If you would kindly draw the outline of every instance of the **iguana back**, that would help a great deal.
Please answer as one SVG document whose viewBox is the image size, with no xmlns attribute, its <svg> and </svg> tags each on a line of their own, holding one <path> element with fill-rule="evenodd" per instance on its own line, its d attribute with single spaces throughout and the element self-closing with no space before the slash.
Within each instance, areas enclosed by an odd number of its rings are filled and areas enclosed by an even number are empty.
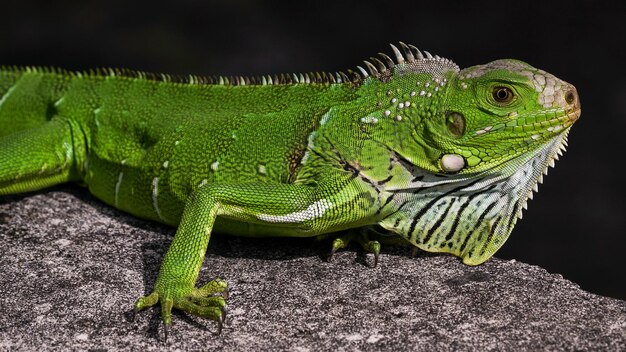
<svg viewBox="0 0 626 352">
<path fill-rule="evenodd" d="M 205 82 L 203 78 L 192 76 L 185 78 L 113 70 L 77 73 L 46 69 L 14 69 L 3 69 L 0 74 L 0 93 L 4 97 L 0 109 L 0 136 L 40 126 L 52 119 L 70 120 L 80 133 L 74 133 L 72 142 L 85 148 L 74 148 L 74 160 L 85 160 L 75 165 L 76 176 L 88 186 L 92 193 L 109 204 L 138 216 L 174 225 L 178 224 L 184 203 L 191 191 L 200 185 L 218 182 L 270 182 L 292 183 L 296 178 L 309 134 L 318 127 L 321 116 L 332 107 L 354 99 L 355 93 L 353 84 L 332 84 L 329 78 L 315 83 L 277 83 L 282 81 L 293 82 L 293 78 L 287 76 L 268 78 L 273 84 L 250 84 L 249 78 L 231 78 L 232 82 Z"/>
</svg>

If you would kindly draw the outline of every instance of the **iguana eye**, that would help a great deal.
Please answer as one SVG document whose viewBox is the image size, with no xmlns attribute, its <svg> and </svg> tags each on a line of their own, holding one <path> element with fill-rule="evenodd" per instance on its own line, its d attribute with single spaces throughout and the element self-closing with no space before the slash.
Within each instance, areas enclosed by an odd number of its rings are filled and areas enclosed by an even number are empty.
<svg viewBox="0 0 626 352">
<path fill-rule="evenodd" d="M 501 86 L 496 86 L 498 87 L 494 87 L 492 94 L 493 94 L 493 98 L 496 102 L 501 103 L 508 103 L 513 100 L 514 95 L 513 91 L 510 88 Z"/>
<path fill-rule="evenodd" d="M 460 137 L 464 134 L 465 130 L 465 119 L 463 115 L 457 112 L 448 113 L 446 120 L 446 124 L 449 131 L 452 135 L 456 137 Z"/>
</svg>

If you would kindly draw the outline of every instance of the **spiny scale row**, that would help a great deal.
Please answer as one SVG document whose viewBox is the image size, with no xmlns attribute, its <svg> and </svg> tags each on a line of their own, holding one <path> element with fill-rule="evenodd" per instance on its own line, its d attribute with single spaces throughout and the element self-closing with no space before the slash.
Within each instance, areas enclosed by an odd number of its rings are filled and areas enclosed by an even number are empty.
<svg viewBox="0 0 626 352">
<path fill-rule="evenodd" d="M 433 55 L 427 51 L 423 52 L 413 45 L 408 44 L 408 45 L 403 42 L 399 42 L 399 45 L 402 51 L 392 44 L 390 44 L 396 58 L 395 63 L 393 59 L 386 54 L 381 52 L 377 54 L 384 60 L 384 62 L 376 57 L 370 57 L 370 61 L 364 59 L 364 63 L 367 68 L 367 72 L 362 66 L 357 66 L 364 79 L 370 75 L 377 77 L 386 73 L 390 70 L 394 68 L 396 64 L 403 64 L 407 62 L 411 63 L 422 60 L 448 60 L 442 58 L 437 55 Z"/>
<path fill-rule="evenodd" d="M 124 77 L 149 80 L 154 81 L 186 84 L 215 85 L 231 85 L 235 86 L 250 85 L 275 85 L 300 83 L 309 84 L 313 83 L 320 84 L 351 83 L 358 83 L 363 79 L 358 73 L 348 70 L 348 74 L 341 72 L 332 73 L 324 72 L 314 72 L 295 74 L 281 74 L 257 76 L 209 76 L 187 75 L 175 75 L 140 71 L 128 69 L 112 68 L 102 68 L 90 69 L 86 71 L 71 71 L 64 69 L 49 67 L 37 67 L 29 66 L 25 67 L 15 66 L 0 66 L 0 71 L 11 72 L 42 73 L 66 75 L 74 77 Z"/>
<path fill-rule="evenodd" d="M 346 83 L 359 84 L 369 76 L 379 77 L 389 73 L 397 64 L 411 63 L 422 60 L 433 60 L 449 62 L 449 60 L 433 55 L 426 51 L 422 52 L 415 46 L 399 42 L 400 49 L 394 45 L 390 44 L 395 56 L 396 62 L 385 53 L 379 53 L 380 58 L 374 57 L 364 61 L 366 68 L 357 65 L 358 72 L 347 69 L 347 73 L 341 72 L 332 73 L 322 72 L 311 72 L 302 74 L 285 74 L 254 76 L 220 76 L 174 75 L 115 68 L 100 68 L 74 72 L 63 69 L 48 67 L 33 67 L 1 66 L 0 70 L 5 71 L 36 73 L 46 73 L 61 74 L 76 77 L 88 76 L 105 77 L 124 77 L 185 84 L 216 85 L 231 85 L 235 86 L 252 85 L 275 85 L 299 83 L 304 84 L 327 84 Z"/>
</svg>

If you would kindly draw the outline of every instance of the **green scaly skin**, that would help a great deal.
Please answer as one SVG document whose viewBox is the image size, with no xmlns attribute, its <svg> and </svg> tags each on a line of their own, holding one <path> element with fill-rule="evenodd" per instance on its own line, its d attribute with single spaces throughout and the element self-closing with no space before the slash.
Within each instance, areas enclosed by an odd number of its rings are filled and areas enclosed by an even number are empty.
<svg viewBox="0 0 626 352">
<path fill-rule="evenodd" d="M 400 49 L 393 46 L 396 62 L 383 54 L 348 75 L 341 73 L 207 79 L 193 76 L 177 80 L 168 76 L 116 70 L 79 73 L 37 68 L 3 68 L 0 73 L 0 195 L 33 191 L 68 181 L 84 183 L 94 195 L 112 206 L 140 217 L 179 227 L 166 255 L 152 293 L 136 300 L 136 311 L 160 303 L 165 327 L 170 326 L 172 307 L 222 322 L 228 284 L 218 279 L 196 289 L 196 280 L 213 230 L 237 235 L 306 237 L 377 224 L 423 250 L 458 255 L 466 264 L 477 265 L 491 257 L 506 240 L 543 173 L 563 149 L 568 131 L 581 114 L 575 87 L 547 73 L 517 60 L 501 60 L 461 70 L 452 62 L 400 43 Z M 360 242 L 377 255 L 381 244 L 361 235 Z M 353 235 L 335 241 L 333 249 L 343 248 Z"/>
</svg>

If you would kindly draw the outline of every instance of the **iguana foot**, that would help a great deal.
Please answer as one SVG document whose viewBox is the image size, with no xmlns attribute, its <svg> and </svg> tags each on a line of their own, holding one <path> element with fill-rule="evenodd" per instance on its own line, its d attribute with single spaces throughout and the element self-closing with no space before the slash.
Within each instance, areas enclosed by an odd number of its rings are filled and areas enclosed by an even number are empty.
<svg viewBox="0 0 626 352">
<path fill-rule="evenodd" d="M 165 343 L 167 340 L 169 327 L 172 322 L 172 308 L 180 309 L 190 314 L 216 321 L 218 325 L 218 334 L 220 334 L 226 318 L 226 300 L 228 297 L 228 286 L 226 282 L 218 278 L 211 281 L 200 288 L 192 288 L 189 290 L 184 290 L 168 289 L 176 285 L 168 285 L 158 281 L 155 285 L 155 290 L 151 294 L 139 298 L 134 305 L 134 313 L 137 313 L 145 308 L 153 306 L 159 301 L 161 304 L 161 313 L 164 326 Z"/>
<path fill-rule="evenodd" d="M 379 257 L 380 251 L 381 246 L 379 242 L 375 240 L 369 240 L 368 236 L 368 232 L 367 228 L 363 228 L 357 232 L 355 231 L 351 231 L 341 236 L 334 239 L 328 259 L 328 261 L 331 261 L 334 253 L 341 249 L 346 248 L 350 242 L 356 239 L 357 241 L 365 251 L 369 252 L 374 254 L 374 263 L 373 267 L 376 267 L 379 261 Z"/>
</svg>

